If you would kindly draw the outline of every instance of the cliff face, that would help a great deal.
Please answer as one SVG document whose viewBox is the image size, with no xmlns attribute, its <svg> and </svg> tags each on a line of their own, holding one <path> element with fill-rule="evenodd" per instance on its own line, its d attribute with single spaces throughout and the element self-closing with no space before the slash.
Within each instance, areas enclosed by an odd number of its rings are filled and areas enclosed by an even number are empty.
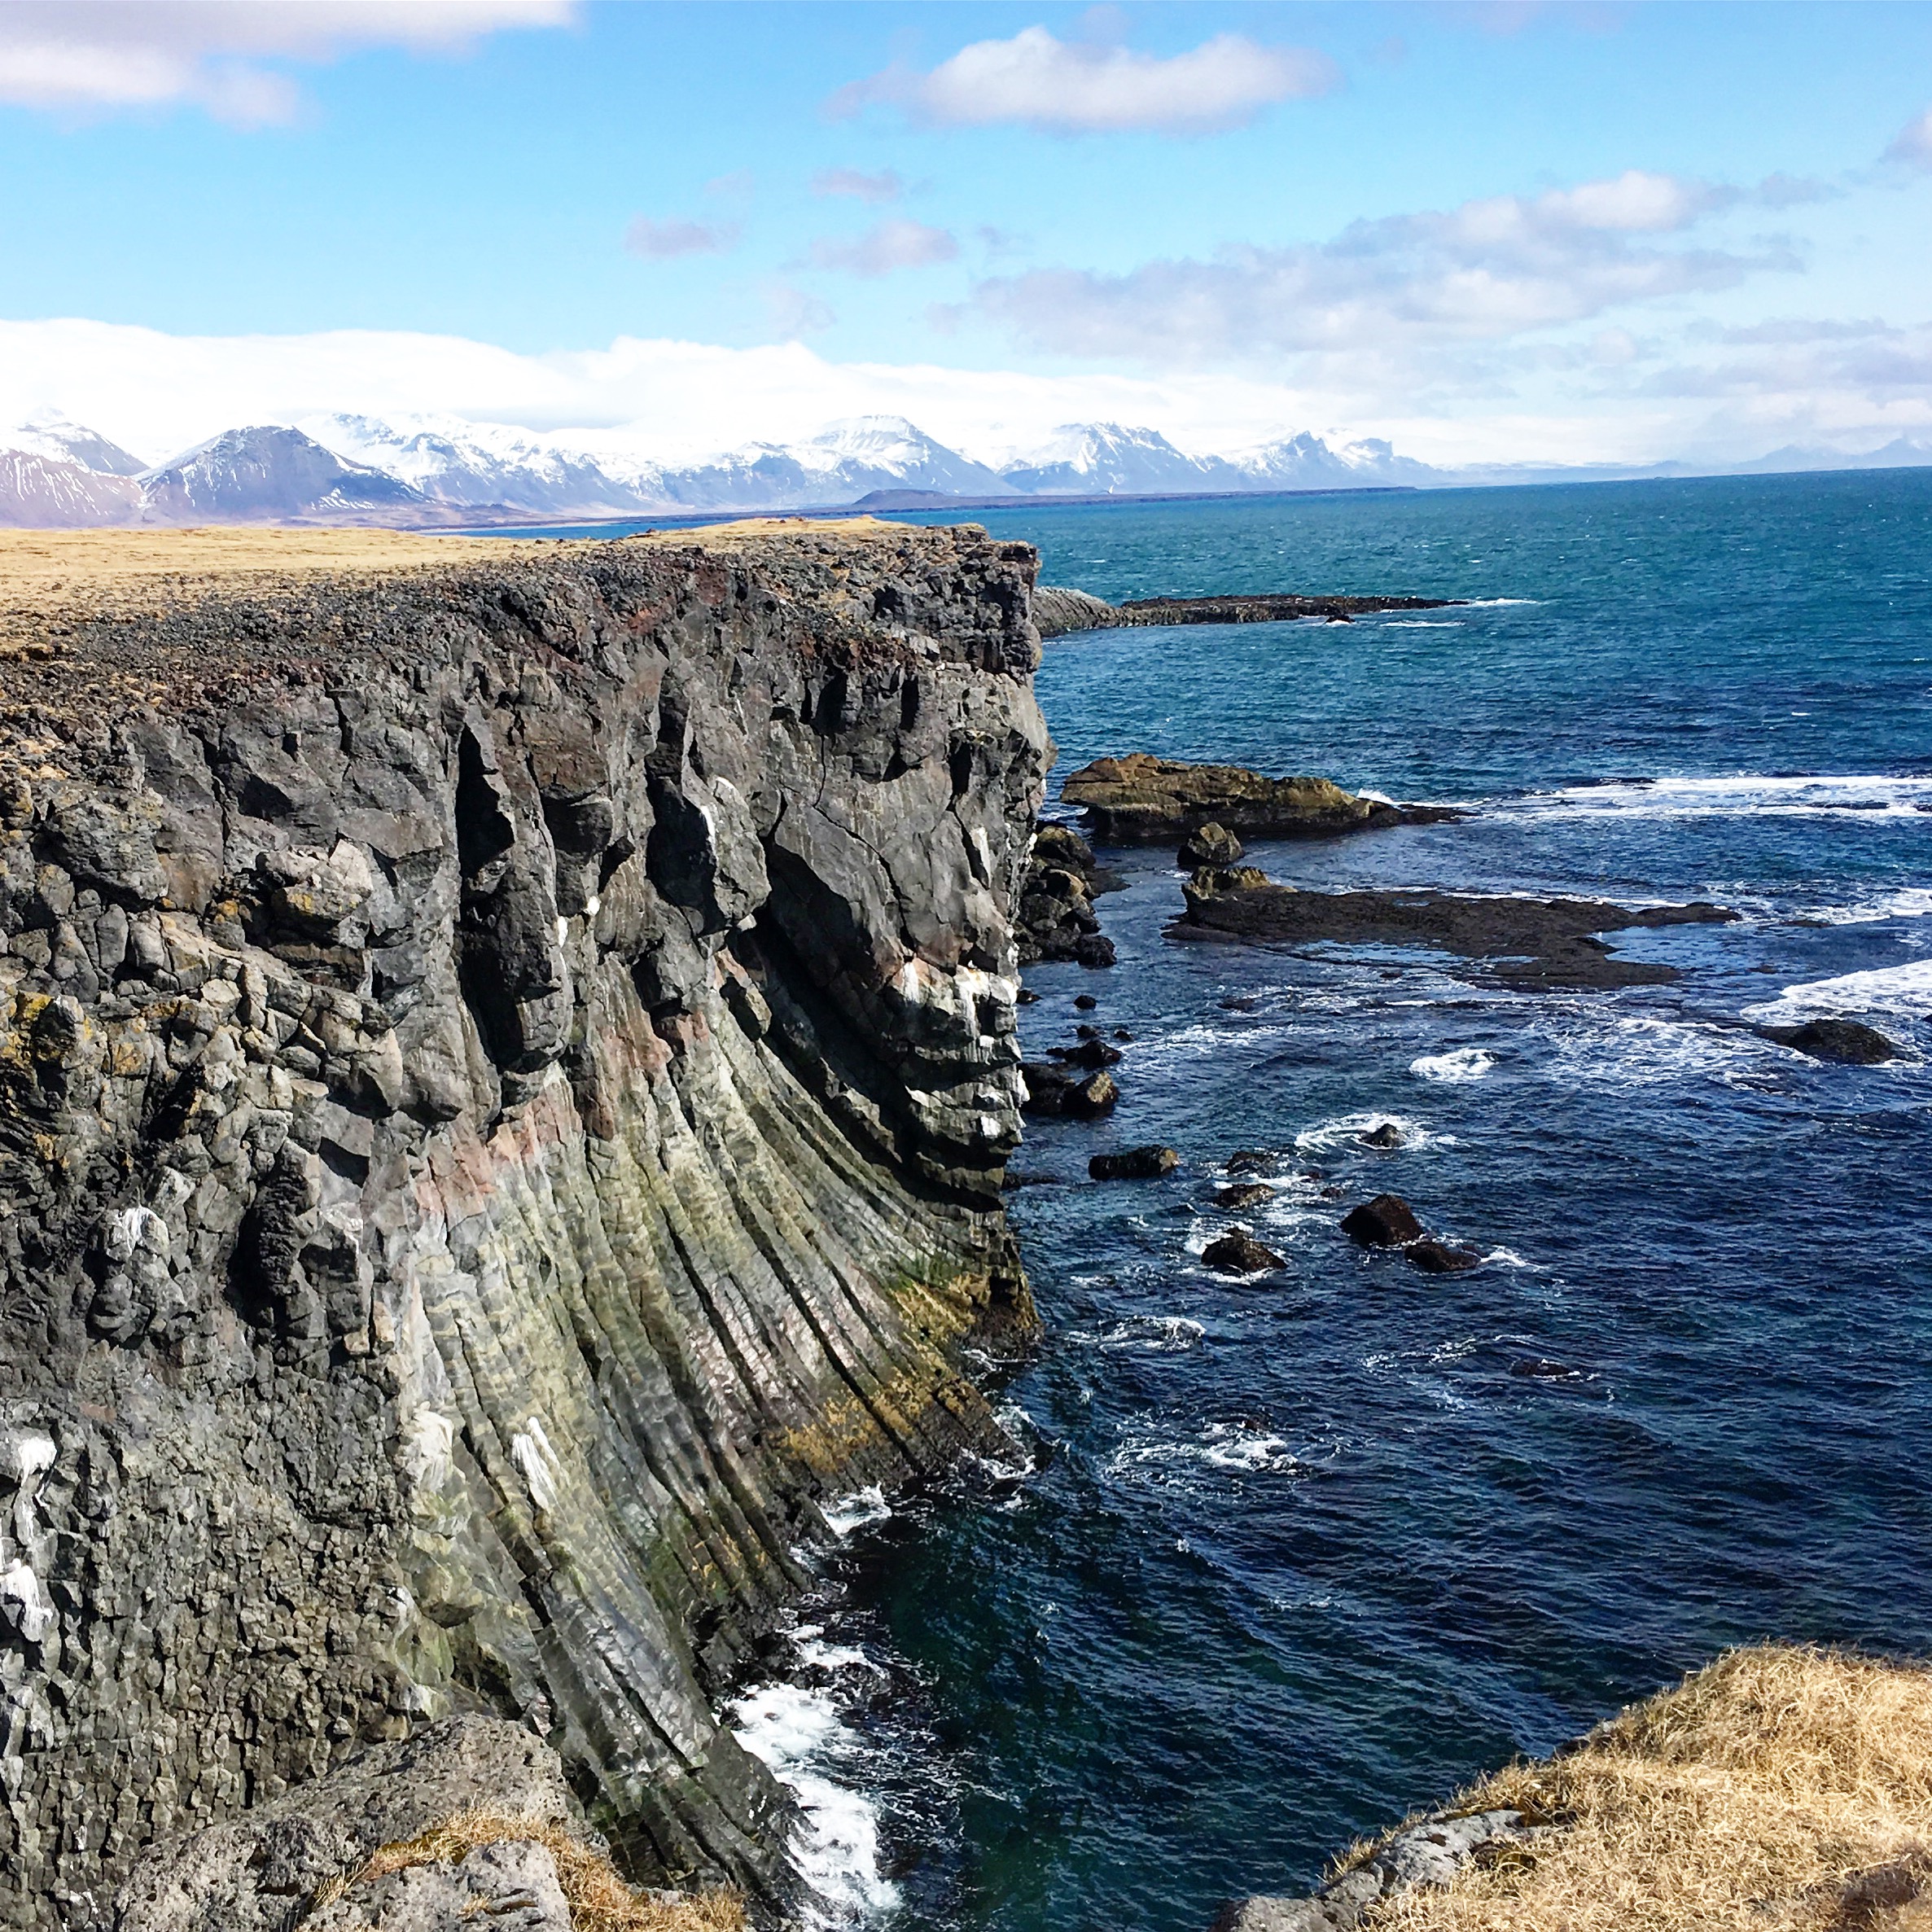
<svg viewBox="0 0 1932 1932">
<path fill-rule="evenodd" d="M 712 1720 L 708 1699 L 789 1590 L 819 1496 L 929 1468 L 997 1431 L 959 1361 L 969 1339 L 1024 1334 L 1034 1319 L 997 1189 L 1018 1128 L 1011 913 L 1049 747 L 1032 695 L 1031 551 L 972 532 L 872 526 L 585 545 L 458 546 L 427 566 L 209 580 L 149 581 L 56 617 L 12 611 L 0 663 L 0 1923 L 93 1925 L 141 1843 L 221 1817 L 452 1708 L 519 1716 L 561 1751 L 576 1789 L 633 1871 L 778 1883 L 773 1785 Z"/>
</svg>

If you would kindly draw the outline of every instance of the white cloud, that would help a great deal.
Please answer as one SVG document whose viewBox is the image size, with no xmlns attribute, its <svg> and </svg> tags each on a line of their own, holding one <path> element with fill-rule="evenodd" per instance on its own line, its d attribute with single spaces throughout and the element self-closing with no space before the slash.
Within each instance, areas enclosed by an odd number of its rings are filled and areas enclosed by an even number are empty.
<svg viewBox="0 0 1932 1932">
<path fill-rule="evenodd" d="M 37 108 L 99 112 L 190 105 L 239 126 L 287 120 L 300 106 L 298 89 L 264 60 L 326 61 L 361 46 L 450 52 L 502 28 L 559 27 L 575 17 L 575 0 L 0 0 L 0 101 Z"/>
<path fill-rule="evenodd" d="M 1309 49 L 1264 46 L 1241 34 L 1220 33 L 1187 52 L 1164 58 L 1112 44 L 1062 42 L 1043 26 L 1032 26 L 1007 40 L 973 42 L 927 74 L 896 68 L 842 89 L 828 104 L 830 112 L 847 116 L 875 102 L 897 105 L 915 120 L 957 127 L 1013 123 L 1061 134 L 1146 129 L 1169 134 L 1201 134 L 1246 125 L 1267 106 L 1327 93 L 1340 83 L 1339 70 L 1325 56 Z"/>
<path fill-rule="evenodd" d="M 1907 124 L 1887 150 L 1885 159 L 1917 168 L 1932 169 L 1932 107 L 1929 108 Z"/>
<path fill-rule="evenodd" d="M 881 221 L 861 234 L 852 238 L 819 238 L 811 245 L 810 265 L 874 278 L 900 269 L 922 268 L 953 261 L 960 253 L 957 239 L 947 230 L 903 218 Z"/>
<path fill-rule="evenodd" d="M 890 169 L 872 176 L 854 169 L 840 168 L 822 170 L 813 177 L 812 192 L 821 197 L 849 197 L 874 204 L 889 203 L 900 197 L 904 186 L 897 173 Z"/>
<path fill-rule="evenodd" d="M 975 291 L 973 306 L 1030 344 L 1059 353 L 1199 363 L 1308 353 L 1355 358 L 1426 354 L 1577 322 L 1628 304 L 1733 287 L 1756 271 L 1798 266 L 1787 248 L 1761 245 L 1751 254 L 1664 242 L 1740 198 L 1736 191 L 1638 172 L 1531 197 L 1498 195 L 1450 209 L 1354 222 L 1330 242 L 1279 248 L 1229 247 L 1211 260 L 1155 261 L 1118 275 L 1059 268 L 987 280 Z"/>
<path fill-rule="evenodd" d="M 625 230 L 625 251 L 646 261 L 667 260 L 694 254 L 722 252 L 735 244 L 740 231 L 734 226 L 712 226 L 677 219 L 659 219 L 642 216 L 634 218 Z"/>
</svg>

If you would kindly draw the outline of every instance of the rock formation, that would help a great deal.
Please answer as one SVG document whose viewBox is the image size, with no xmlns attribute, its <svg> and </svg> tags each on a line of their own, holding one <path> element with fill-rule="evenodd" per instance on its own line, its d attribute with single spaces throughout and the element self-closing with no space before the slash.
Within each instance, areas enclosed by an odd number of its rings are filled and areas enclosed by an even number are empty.
<svg viewBox="0 0 1932 1932">
<path fill-rule="evenodd" d="M 1102 931 L 1091 899 L 1110 887 L 1085 840 L 1069 827 L 1049 824 L 1038 828 L 1023 884 L 1018 939 L 1019 962 L 1071 961 L 1093 967 L 1111 966 L 1115 962 L 1115 947 Z"/>
<path fill-rule="evenodd" d="M 1442 608 L 1457 600 L 1399 596 L 1310 595 L 1299 594 L 1229 594 L 1197 598 L 1159 597 L 1112 605 L 1085 592 L 1056 587 L 1041 587 L 1035 600 L 1041 636 L 1049 637 L 1081 630 L 1210 624 L 1229 624 L 1320 619 L 1332 622 L 1350 622 L 1355 616 L 1384 611 Z"/>
<path fill-rule="evenodd" d="M 1733 921 L 1736 913 L 1707 902 L 1627 908 L 1602 901 L 1452 894 L 1426 888 L 1382 888 L 1331 893 L 1299 890 L 1273 883 L 1254 867 L 1222 871 L 1203 868 L 1184 887 L 1186 915 L 1168 928 L 1168 936 L 1181 940 L 1298 944 L 1321 941 L 1418 948 L 1478 962 L 1486 979 L 1525 989 L 1601 989 L 1674 981 L 1680 973 L 1668 964 L 1620 958 L 1597 935 L 1623 930 Z M 1400 1129 L 1380 1141 L 1365 1138 L 1365 1145 L 1400 1146 Z"/>
<path fill-rule="evenodd" d="M 1084 808 L 1093 835 L 1104 843 L 1176 841 L 1212 823 L 1239 839 L 1286 839 L 1330 836 L 1397 824 L 1433 822 L 1461 816 L 1449 808 L 1400 806 L 1350 793 L 1328 780 L 1308 776 L 1274 779 L 1238 766 L 1194 764 L 1139 752 L 1094 761 L 1068 776 L 1062 789 L 1062 802 Z"/>
<path fill-rule="evenodd" d="M 141 1845 L 231 1816 L 448 1712 L 514 1720 L 556 1748 L 585 1812 L 633 1877 L 723 1878 L 769 1897 L 785 1885 L 780 1793 L 712 1714 L 799 1575 L 792 1551 L 827 1495 L 901 1479 L 1001 1437 L 959 1351 L 1034 1322 L 998 1188 L 1019 1124 L 1013 914 L 1050 747 L 1032 694 L 1031 550 L 977 532 L 853 524 L 569 545 L 190 532 L 146 539 L 105 589 L 72 568 L 121 540 L 77 534 L 0 573 L 0 1924 L 92 1928 Z"/>
</svg>

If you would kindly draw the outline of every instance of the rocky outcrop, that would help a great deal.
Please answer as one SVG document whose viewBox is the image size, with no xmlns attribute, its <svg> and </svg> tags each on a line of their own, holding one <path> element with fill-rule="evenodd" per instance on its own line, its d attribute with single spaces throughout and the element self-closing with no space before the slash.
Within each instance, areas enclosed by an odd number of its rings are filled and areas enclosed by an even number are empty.
<svg viewBox="0 0 1932 1932">
<path fill-rule="evenodd" d="M 1188 835 L 1178 849 L 1177 861 L 1181 868 L 1192 871 L 1202 869 L 1224 870 L 1237 866 L 1245 853 L 1240 840 L 1225 827 L 1211 821 Z"/>
<path fill-rule="evenodd" d="M 1237 594 L 1199 598 L 1159 597 L 1113 605 L 1082 591 L 1044 586 L 1036 594 L 1036 610 L 1043 637 L 1080 630 L 1193 624 L 1296 621 L 1308 619 L 1348 623 L 1356 616 L 1385 611 L 1441 608 L 1457 600 L 1397 596 L 1310 595 L 1298 594 Z"/>
<path fill-rule="evenodd" d="M 1034 1321 L 998 1189 L 1019 1124 L 1013 914 L 1049 747 L 1032 695 L 1031 551 L 977 533 L 860 524 L 576 546 L 458 544 L 406 569 L 330 572 L 276 576 L 270 537 L 220 532 L 221 577 L 188 532 L 169 572 L 95 605 L 10 615 L 0 694 L 0 1924 L 94 1927 L 138 1847 L 240 1812 L 446 1713 L 484 1711 L 519 1723 L 556 1749 L 579 1803 L 633 1877 L 725 1878 L 767 1897 L 783 1890 L 783 1806 L 771 1778 L 715 1721 L 712 1705 L 800 1578 L 793 1551 L 828 1494 L 902 1479 L 1001 1438 L 960 1352 L 1027 1334 Z"/>
<path fill-rule="evenodd" d="M 1069 827 L 1049 824 L 1039 827 L 1030 855 L 1023 887 L 1018 934 L 1019 960 L 1023 966 L 1043 961 L 1073 962 L 1097 969 L 1115 964 L 1114 944 L 1102 932 L 1091 900 L 1109 887 L 1087 842 Z"/>
<path fill-rule="evenodd" d="M 1061 789 L 1062 803 L 1084 808 L 1093 835 L 1104 843 L 1173 842 L 1214 823 L 1238 839 L 1292 839 L 1331 836 L 1399 824 L 1433 822 L 1461 816 L 1448 808 L 1402 806 L 1349 793 L 1329 780 L 1306 776 L 1274 779 L 1240 767 L 1189 764 L 1139 752 L 1096 760 L 1070 775 Z"/>
<path fill-rule="evenodd" d="M 1897 1057 L 1899 1048 L 1887 1036 L 1865 1023 L 1835 1018 L 1820 1018 L 1790 1026 L 1768 1026 L 1760 1029 L 1764 1037 L 1819 1060 L 1838 1064 L 1860 1065 L 1884 1064 Z"/>
<path fill-rule="evenodd" d="M 1680 973 L 1668 964 L 1620 958 L 1598 935 L 1607 932 L 1735 920 L 1736 913 L 1706 902 L 1629 908 L 1600 901 L 1452 894 L 1425 888 L 1390 888 L 1332 893 L 1300 891 L 1270 882 L 1254 867 L 1222 872 L 1202 871 L 1184 887 L 1186 915 L 1168 928 L 1168 936 L 1180 940 L 1300 944 L 1320 941 L 1419 948 L 1478 962 L 1483 979 L 1523 989 L 1605 989 L 1674 981 Z M 1387 1141 L 1370 1144 L 1400 1145 L 1398 1128 Z"/>
</svg>

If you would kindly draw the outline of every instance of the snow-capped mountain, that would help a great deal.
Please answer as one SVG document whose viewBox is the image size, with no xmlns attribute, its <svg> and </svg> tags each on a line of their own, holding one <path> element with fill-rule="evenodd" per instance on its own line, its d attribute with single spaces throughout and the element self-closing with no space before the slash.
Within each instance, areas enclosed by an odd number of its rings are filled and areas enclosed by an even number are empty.
<svg viewBox="0 0 1932 1932">
<path fill-rule="evenodd" d="M 137 476 L 149 466 L 143 460 L 91 430 L 51 411 L 39 413 L 15 431 L 0 434 L 0 447 L 37 455 L 49 461 L 72 464 L 95 475 L 129 478 Z"/>
<path fill-rule="evenodd" d="M 1111 423 L 1062 425 L 1042 446 L 1001 464 L 1001 473 L 1010 487 L 1025 494 L 1150 494 L 1251 488 L 1224 458 L 1189 456 L 1154 429 Z"/>
<path fill-rule="evenodd" d="M 436 506 L 410 484 L 380 469 L 344 462 L 301 432 L 284 426 L 261 425 L 226 431 L 167 463 L 147 471 L 138 478 L 143 522 L 243 521 L 318 519 L 345 522 L 422 522 L 432 519 Z"/>
<path fill-rule="evenodd" d="M 1257 490 L 1281 490 L 1426 484 L 1448 480 L 1443 473 L 1418 461 L 1396 457 L 1390 444 L 1380 439 L 1365 439 L 1334 445 L 1312 433 L 1303 432 L 1233 457 L 1229 466 L 1245 480 L 1232 487 Z"/>
<path fill-rule="evenodd" d="M 15 429 L 0 432 L 0 525 L 30 528 L 89 527 L 130 521 L 138 508 L 138 491 L 130 480 L 144 467 L 138 458 L 96 434 L 55 414 L 42 414 Z"/>
<path fill-rule="evenodd" d="M 664 504 L 659 466 L 616 459 L 610 462 L 503 425 L 471 423 L 453 416 L 411 416 L 390 420 L 364 415 L 335 414 L 303 418 L 296 427 L 345 462 L 381 471 L 406 483 L 434 502 L 467 508 L 503 507 L 535 515 L 618 516 Z"/>
</svg>

